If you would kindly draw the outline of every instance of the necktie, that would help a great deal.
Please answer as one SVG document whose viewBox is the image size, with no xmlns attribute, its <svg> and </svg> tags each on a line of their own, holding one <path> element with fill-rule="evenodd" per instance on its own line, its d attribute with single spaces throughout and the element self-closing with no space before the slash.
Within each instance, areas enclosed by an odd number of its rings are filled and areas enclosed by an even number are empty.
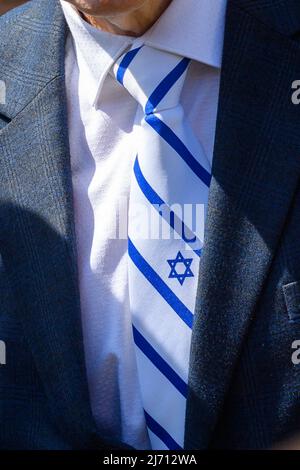
<svg viewBox="0 0 300 470">
<path fill-rule="evenodd" d="M 143 45 L 134 48 L 121 57 L 113 68 L 117 79 L 140 104 L 133 133 L 137 149 L 131 184 L 128 222 L 129 296 L 140 386 L 146 421 L 152 448 L 158 450 L 167 449 L 171 450 L 182 449 L 184 444 L 185 417 L 188 382 L 189 358 L 199 265 L 203 243 L 203 230 L 210 180 L 210 166 L 201 144 L 196 138 L 180 104 L 180 98 L 190 61 L 186 58 Z"/>
</svg>

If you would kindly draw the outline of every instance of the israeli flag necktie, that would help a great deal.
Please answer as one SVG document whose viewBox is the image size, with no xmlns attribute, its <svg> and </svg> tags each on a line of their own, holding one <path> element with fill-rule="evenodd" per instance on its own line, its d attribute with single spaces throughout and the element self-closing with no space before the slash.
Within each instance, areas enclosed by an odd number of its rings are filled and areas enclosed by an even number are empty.
<svg viewBox="0 0 300 470">
<path fill-rule="evenodd" d="M 180 98 L 190 61 L 189 59 L 144 45 L 134 48 L 121 57 L 113 68 L 116 78 L 139 103 L 138 119 L 133 131 L 137 149 L 131 184 L 128 221 L 129 295 L 139 379 L 146 422 L 153 450 L 178 450 L 184 447 L 184 436 L 190 348 L 199 265 L 203 243 L 203 226 L 211 176 L 209 162 L 200 143 L 196 138 L 180 104 Z"/>
</svg>

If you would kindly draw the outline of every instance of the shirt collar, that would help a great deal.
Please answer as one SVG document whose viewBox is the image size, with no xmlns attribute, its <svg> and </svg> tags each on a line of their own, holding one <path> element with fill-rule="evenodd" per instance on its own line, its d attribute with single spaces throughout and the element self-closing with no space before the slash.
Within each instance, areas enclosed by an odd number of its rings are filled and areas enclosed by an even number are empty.
<svg viewBox="0 0 300 470">
<path fill-rule="evenodd" d="M 87 82 L 86 95 L 91 103 L 95 104 L 99 95 L 106 76 L 114 63 L 130 46 L 135 38 L 108 33 L 100 30 L 90 25 L 79 15 L 77 10 L 69 3 L 63 0 L 60 0 L 63 10 L 72 38 L 78 67 L 80 73 Z"/>
<path fill-rule="evenodd" d="M 144 44 L 189 58 L 217 68 L 221 67 L 226 10 L 227 0 L 172 0 L 170 5 L 155 24 L 143 36 L 136 38 L 116 35 L 104 32 L 90 25 L 84 21 L 73 6 L 66 1 L 61 0 L 63 11 L 73 38 L 79 68 L 89 72 L 89 80 L 88 93 L 94 103 L 99 96 L 102 86 L 107 74 L 118 57 L 128 49 L 133 43 Z"/>
<path fill-rule="evenodd" d="M 144 36 L 144 42 L 151 46 L 184 56 L 217 68 L 221 68 L 224 34 L 227 0 L 173 0 L 168 8 L 154 25 Z"/>
</svg>

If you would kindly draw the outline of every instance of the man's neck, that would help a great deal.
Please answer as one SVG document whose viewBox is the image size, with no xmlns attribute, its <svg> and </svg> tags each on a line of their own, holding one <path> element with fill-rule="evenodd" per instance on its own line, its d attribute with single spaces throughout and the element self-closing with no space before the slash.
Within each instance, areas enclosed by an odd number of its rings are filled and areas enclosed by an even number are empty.
<svg viewBox="0 0 300 470">
<path fill-rule="evenodd" d="M 170 4 L 172 0 L 147 0 L 141 7 L 127 13 L 120 14 L 109 17 L 91 16 L 83 13 L 83 16 L 90 24 L 104 31 L 120 35 L 125 35 L 138 37 L 145 33 L 158 19 Z"/>
</svg>

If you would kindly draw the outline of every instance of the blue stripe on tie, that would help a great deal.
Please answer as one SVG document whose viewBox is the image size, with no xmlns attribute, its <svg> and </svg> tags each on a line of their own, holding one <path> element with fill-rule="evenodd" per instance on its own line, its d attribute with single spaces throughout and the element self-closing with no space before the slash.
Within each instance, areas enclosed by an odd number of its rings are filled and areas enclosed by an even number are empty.
<svg viewBox="0 0 300 470">
<path fill-rule="evenodd" d="M 128 237 L 128 252 L 129 256 L 135 265 L 158 292 L 171 307 L 175 312 L 183 321 L 188 327 L 192 329 L 193 323 L 193 314 L 181 301 L 173 292 L 141 255 L 130 239 Z"/>
<path fill-rule="evenodd" d="M 147 103 L 145 107 L 145 111 L 146 115 L 153 113 L 154 110 L 161 101 L 167 94 L 174 85 L 186 70 L 190 62 L 190 59 L 184 58 L 180 62 L 165 78 L 157 87 L 154 91 L 149 98 Z"/>
<path fill-rule="evenodd" d="M 134 165 L 134 173 L 139 186 L 145 196 L 151 204 L 162 206 L 160 205 L 165 205 L 165 203 L 150 185 L 145 178 L 142 172 L 139 163 L 138 158 L 137 156 Z"/>
<path fill-rule="evenodd" d="M 181 378 L 168 364 L 156 351 L 151 345 L 133 325 L 133 333 L 135 344 L 154 365 L 174 386 L 186 399 L 188 390 L 187 385 Z"/>
<path fill-rule="evenodd" d="M 153 114 L 145 116 L 145 121 L 167 142 L 178 154 L 186 163 L 191 169 L 201 180 L 208 187 L 210 186 L 211 176 L 209 172 L 198 162 L 185 145 L 169 127 L 165 123 L 154 115 Z"/>
<path fill-rule="evenodd" d="M 157 206 L 167 205 L 150 185 L 145 178 L 142 172 L 139 164 L 138 157 L 136 157 L 134 168 L 134 173 L 138 184 L 141 190 L 145 196 L 152 205 Z M 192 232 L 175 214 L 174 211 L 170 211 L 170 216 L 167 220 L 164 218 L 169 224 L 174 231 L 175 229 L 175 223 L 176 217 L 181 223 L 181 233 L 179 233 L 185 243 L 191 244 L 195 244 L 196 240 L 200 244 L 201 244 L 195 235 L 193 240 L 189 240 L 185 237 L 185 233 Z M 194 249 L 192 245 L 191 247 L 197 256 L 201 257 L 201 249 Z M 163 215 L 161 211 L 157 211 L 162 218 Z M 179 232 L 176 230 L 177 234 Z"/>
<path fill-rule="evenodd" d="M 141 46 L 128 52 L 123 58 L 120 64 L 116 75 L 116 80 L 123 85 L 124 76 L 126 72 L 127 69 L 132 61 L 139 51 L 143 46 Z"/>
<path fill-rule="evenodd" d="M 149 429 L 166 445 L 169 450 L 183 450 L 181 446 L 173 439 L 167 431 L 144 410 L 145 415 L 146 423 Z"/>
</svg>

